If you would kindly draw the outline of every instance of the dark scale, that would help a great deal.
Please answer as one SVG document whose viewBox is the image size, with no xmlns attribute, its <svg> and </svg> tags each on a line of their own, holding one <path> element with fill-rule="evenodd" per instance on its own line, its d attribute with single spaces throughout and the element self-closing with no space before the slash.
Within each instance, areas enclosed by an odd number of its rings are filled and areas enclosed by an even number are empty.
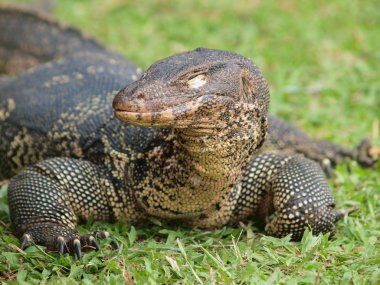
<svg viewBox="0 0 380 285">
<path fill-rule="evenodd" d="M 150 67 L 142 77 L 138 68 L 129 61 L 73 28 L 66 27 L 45 16 L 11 8 L 0 9 L 0 72 L 16 75 L 0 79 L 0 179 L 11 178 L 8 188 L 9 202 L 13 232 L 22 239 L 22 249 L 34 242 L 53 250 L 74 252 L 80 257 L 82 247 L 89 246 L 98 249 L 97 239 L 109 236 L 106 231 L 80 236 L 76 230 L 76 225 L 93 217 L 104 221 L 123 220 L 129 223 L 139 223 L 150 217 L 175 220 L 194 227 L 213 228 L 254 219 L 263 221 L 266 234 L 280 237 L 292 234 L 293 240 L 299 240 L 307 227 L 315 233 L 334 232 L 334 223 L 349 211 L 337 210 L 319 163 L 330 161 L 335 164 L 348 157 L 356 160 L 364 166 L 372 166 L 377 161 L 369 156 L 370 145 L 364 142 L 358 152 L 324 141 L 314 141 L 287 123 L 273 116 L 268 116 L 269 92 L 267 83 L 258 68 L 249 60 L 235 53 L 201 48 L 160 60 Z M 47 39 L 46 44 L 41 45 L 41 38 Z M 22 72 L 33 65 L 31 70 Z"/>
</svg>

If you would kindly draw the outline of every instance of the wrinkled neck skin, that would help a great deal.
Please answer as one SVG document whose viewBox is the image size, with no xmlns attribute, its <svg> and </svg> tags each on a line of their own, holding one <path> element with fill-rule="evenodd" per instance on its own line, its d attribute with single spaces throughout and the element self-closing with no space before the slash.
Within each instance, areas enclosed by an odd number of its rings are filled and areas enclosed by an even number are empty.
<svg viewBox="0 0 380 285">
<path fill-rule="evenodd" d="M 170 218 L 190 218 L 210 209 L 225 199 L 228 193 L 237 182 L 241 179 L 243 171 L 251 158 L 252 154 L 263 138 L 266 128 L 265 119 L 262 118 L 257 110 L 246 110 L 242 108 L 238 112 L 234 111 L 228 119 L 234 123 L 227 122 L 220 128 L 201 129 L 191 128 L 174 129 L 172 133 L 173 151 L 169 158 L 159 154 L 160 159 L 155 159 L 155 175 L 147 193 L 147 188 L 142 192 L 136 194 L 139 201 L 146 200 L 141 204 L 149 214 Z M 168 203 L 157 202 L 164 200 Z M 155 204 L 160 205 L 155 208 Z"/>
<path fill-rule="evenodd" d="M 205 181 L 217 181 L 218 184 L 226 186 L 230 183 L 234 183 L 241 173 L 241 169 L 245 167 L 247 161 L 250 157 L 250 153 L 248 150 L 252 149 L 253 134 L 243 134 L 244 138 L 239 140 L 236 139 L 237 134 L 225 129 L 218 132 L 212 135 L 208 135 L 198 136 L 196 130 L 188 131 L 174 131 L 177 138 L 178 146 L 178 152 L 183 160 L 187 167 L 191 166 L 194 171 L 194 176 Z"/>
</svg>

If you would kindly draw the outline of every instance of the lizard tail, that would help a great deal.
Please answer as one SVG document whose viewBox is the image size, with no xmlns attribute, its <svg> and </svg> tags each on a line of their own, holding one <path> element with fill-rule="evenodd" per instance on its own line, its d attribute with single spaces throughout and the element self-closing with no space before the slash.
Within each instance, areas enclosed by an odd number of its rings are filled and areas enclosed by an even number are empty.
<svg viewBox="0 0 380 285">
<path fill-rule="evenodd" d="M 1 5 L 0 8 L 0 74 L 4 74 L 17 75 L 28 69 L 46 62 L 69 55 L 75 52 L 81 51 L 92 52 L 90 51 L 103 52 L 107 50 L 103 45 L 92 38 L 84 34 L 75 28 L 69 27 L 55 20 L 46 13 L 33 9 L 29 9 L 24 7 Z"/>
</svg>

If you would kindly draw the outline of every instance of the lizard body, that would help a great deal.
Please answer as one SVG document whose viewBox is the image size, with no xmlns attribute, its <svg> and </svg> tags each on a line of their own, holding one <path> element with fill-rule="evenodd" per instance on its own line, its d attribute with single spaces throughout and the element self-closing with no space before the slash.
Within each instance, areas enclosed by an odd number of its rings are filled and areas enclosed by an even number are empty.
<svg viewBox="0 0 380 285">
<path fill-rule="evenodd" d="M 345 157 L 354 158 L 364 165 L 372 165 L 375 161 L 365 155 L 359 157 L 353 151 L 331 143 L 314 141 L 287 123 L 270 115 L 268 140 L 264 142 L 268 126 L 269 89 L 265 79 L 256 65 L 249 60 L 235 53 L 201 48 L 162 59 L 151 66 L 142 76 L 132 63 L 96 43 L 94 48 L 80 53 L 43 51 L 37 66 L 18 76 L 0 81 L 0 123 L 2 140 L 0 144 L 0 178 L 8 178 L 14 175 L 9 184 L 9 203 L 14 233 L 22 239 L 22 248 L 30 245 L 32 241 L 60 251 L 75 251 L 80 257 L 82 245 L 98 246 L 93 235 L 80 236 L 74 227 L 92 215 L 96 219 L 108 221 L 119 219 L 132 223 L 142 222 L 149 217 L 174 220 L 193 227 L 214 228 L 223 225 L 234 225 L 251 217 L 267 221 L 265 232 L 280 237 L 292 234 L 293 240 L 299 240 L 308 226 L 316 233 L 334 232 L 334 223 L 348 211 L 335 210 L 335 202 L 319 164 L 305 157 L 321 162 L 326 157 L 338 163 Z M 5 9 L 2 13 L 28 18 L 36 16 L 37 22 L 51 25 L 70 43 L 71 39 L 82 47 L 93 46 L 94 41 L 73 30 L 62 27 L 42 17 Z M 8 42 L 5 37 L 0 36 L 0 43 Z M 366 153 L 368 146 L 360 153 Z"/>
</svg>

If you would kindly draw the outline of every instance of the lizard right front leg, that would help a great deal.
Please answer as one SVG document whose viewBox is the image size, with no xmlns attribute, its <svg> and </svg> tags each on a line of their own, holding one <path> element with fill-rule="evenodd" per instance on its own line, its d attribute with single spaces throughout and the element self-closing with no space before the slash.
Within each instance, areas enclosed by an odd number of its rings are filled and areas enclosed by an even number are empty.
<svg viewBox="0 0 380 285">
<path fill-rule="evenodd" d="M 22 248 L 29 246 L 32 242 L 46 247 L 50 250 L 57 250 L 61 252 L 75 252 L 80 258 L 82 246 L 91 246 L 98 250 L 99 247 L 96 240 L 96 235 L 100 238 L 105 238 L 108 234 L 104 232 L 82 236 L 81 237 L 75 228 L 78 222 L 88 220 L 92 215 L 95 220 L 108 221 L 114 219 L 114 210 L 113 206 L 117 207 L 115 190 L 104 169 L 87 161 L 67 158 L 55 158 L 32 166 L 11 179 L 8 189 L 9 205 L 14 234 L 21 238 Z"/>
<path fill-rule="evenodd" d="M 299 155 L 291 156 L 286 156 L 271 154 L 262 154 L 255 157 L 247 168 L 239 193 L 236 198 L 236 202 L 231 221 L 238 221 L 241 217 L 254 216 L 258 219 L 266 222 L 265 232 L 271 236 L 282 237 L 291 234 L 293 240 L 301 240 L 306 228 L 312 229 L 313 234 L 328 233 L 335 234 L 335 222 L 354 210 L 335 210 L 335 202 L 321 168 L 317 163 Z"/>
</svg>

